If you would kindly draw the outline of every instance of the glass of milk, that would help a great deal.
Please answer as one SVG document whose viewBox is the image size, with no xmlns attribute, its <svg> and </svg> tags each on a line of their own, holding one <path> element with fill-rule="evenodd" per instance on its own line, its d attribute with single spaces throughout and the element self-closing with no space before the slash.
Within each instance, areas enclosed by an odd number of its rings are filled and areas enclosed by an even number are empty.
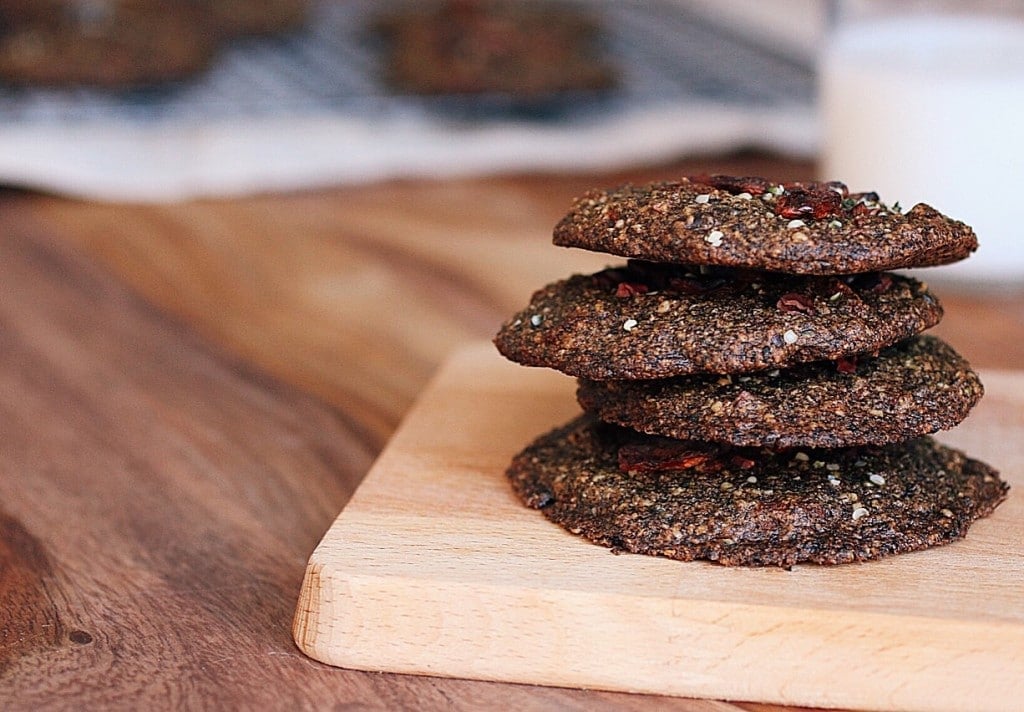
<svg viewBox="0 0 1024 712">
<path fill-rule="evenodd" d="M 974 227 L 981 243 L 978 252 L 965 261 L 942 269 L 941 276 L 1024 285 L 1024 16 L 1014 12 L 966 12 L 971 3 L 916 3 L 908 10 L 897 3 L 859 3 L 870 11 L 840 13 L 824 49 L 820 71 L 824 136 L 821 178 L 843 180 L 853 191 L 876 190 L 887 204 L 899 201 L 905 209 L 921 201 Z"/>
</svg>

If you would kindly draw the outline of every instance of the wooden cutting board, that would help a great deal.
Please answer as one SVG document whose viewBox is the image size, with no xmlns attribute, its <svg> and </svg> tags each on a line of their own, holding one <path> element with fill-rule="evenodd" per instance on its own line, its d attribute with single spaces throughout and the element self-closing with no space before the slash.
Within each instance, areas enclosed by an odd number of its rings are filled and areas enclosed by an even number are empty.
<svg viewBox="0 0 1024 712">
<path fill-rule="evenodd" d="M 906 710 L 1020 709 L 1024 695 L 1024 372 L 983 372 L 988 393 L 967 422 L 941 438 L 1000 469 L 1015 489 L 992 517 L 975 523 L 967 539 L 953 545 L 864 564 L 833 567 L 798 566 L 791 570 L 734 568 L 612 553 L 568 533 L 515 500 L 502 473 L 512 455 L 536 436 L 577 413 L 573 379 L 547 370 L 523 368 L 503 361 L 489 344 L 478 344 L 454 354 L 421 397 L 309 561 L 294 624 L 295 642 L 312 658 L 347 668 L 828 707 Z"/>
</svg>

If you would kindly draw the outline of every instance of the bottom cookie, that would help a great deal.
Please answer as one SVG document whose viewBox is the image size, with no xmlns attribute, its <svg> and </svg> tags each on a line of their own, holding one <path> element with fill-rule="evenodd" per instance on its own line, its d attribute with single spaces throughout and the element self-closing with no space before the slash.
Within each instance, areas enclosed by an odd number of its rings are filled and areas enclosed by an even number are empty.
<svg viewBox="0 0 1024 712">
<path fill-rule="evenodd" d="M 612 549 L 684 560 L 706 559 L 727 565 L 774 565 L 788 567 L 800 562 L 836 564 L 868 560 L 945 544 L 963 537 L 973 521 L 991 513 L 1005 498 L 1009 487 L 991 467 L 926 437 L 884 447 L 775 451 L 678 440 L 641 434 L 583 415 L 537 439 L 513 458 L 507 474 L 515 491 L 523 502 L 575 534 Z"/>
</svg>

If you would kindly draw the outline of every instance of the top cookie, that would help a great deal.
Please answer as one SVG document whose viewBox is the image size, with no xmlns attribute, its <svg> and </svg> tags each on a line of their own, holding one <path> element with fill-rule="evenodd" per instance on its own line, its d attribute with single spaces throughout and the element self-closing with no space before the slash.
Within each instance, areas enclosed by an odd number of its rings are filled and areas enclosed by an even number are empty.
<svg viewBox="0 0 1024 712">
<path fill-rule="evenodd" d="M 921 203 L 904 213 L 897 203 L 889 207 L 874 193 L 850 193 L 843 183 L 773 183 L 763 178 L 716 176 L 683 178 L 679 181 L 590 191 L 580 197 L 554 230 L 554 243 L 651 261 L 741 267 L 797 274 L 845 274 L 948 264 L 965 258 L 978 247 L 973 229 Z"/>
</svg>

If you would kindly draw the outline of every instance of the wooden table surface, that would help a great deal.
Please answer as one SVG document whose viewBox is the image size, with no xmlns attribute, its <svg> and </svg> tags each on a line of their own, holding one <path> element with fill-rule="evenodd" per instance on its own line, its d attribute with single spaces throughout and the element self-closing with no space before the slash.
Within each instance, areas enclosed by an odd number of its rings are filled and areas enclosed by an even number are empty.
<svg viewBox="0 0 1024 712">
<path fill-rule="evenodd" d="M 400 182 L 309 193 L 161 206 L 99 205 L 18 192 L 0 194 L 0 708 L 192 708 L 479 709 L 771 710 L 775 707 L 345 671 L 304 658 L 291 641 L 291 621 L 306 560 L 432 372 L 452 349 L 466 341 L 490 337 L 503 318 L 524 304 L 533 288 L 572 272 L 603 266 L 610 258 L 552 247 L 549 232 L 574 195 L 591 186 L 710 171 L 810 178 L 812 166 L 762 157 L 738 157 L 599 176 L 516 177 L 438 182 Z M 936 288 L 947 314 L 936 329 L 979 367 L 1020 368 L 1024 362 L 1024 292 L 1018 284 L 975 290 L 951 284 Z"/>
</svg>

